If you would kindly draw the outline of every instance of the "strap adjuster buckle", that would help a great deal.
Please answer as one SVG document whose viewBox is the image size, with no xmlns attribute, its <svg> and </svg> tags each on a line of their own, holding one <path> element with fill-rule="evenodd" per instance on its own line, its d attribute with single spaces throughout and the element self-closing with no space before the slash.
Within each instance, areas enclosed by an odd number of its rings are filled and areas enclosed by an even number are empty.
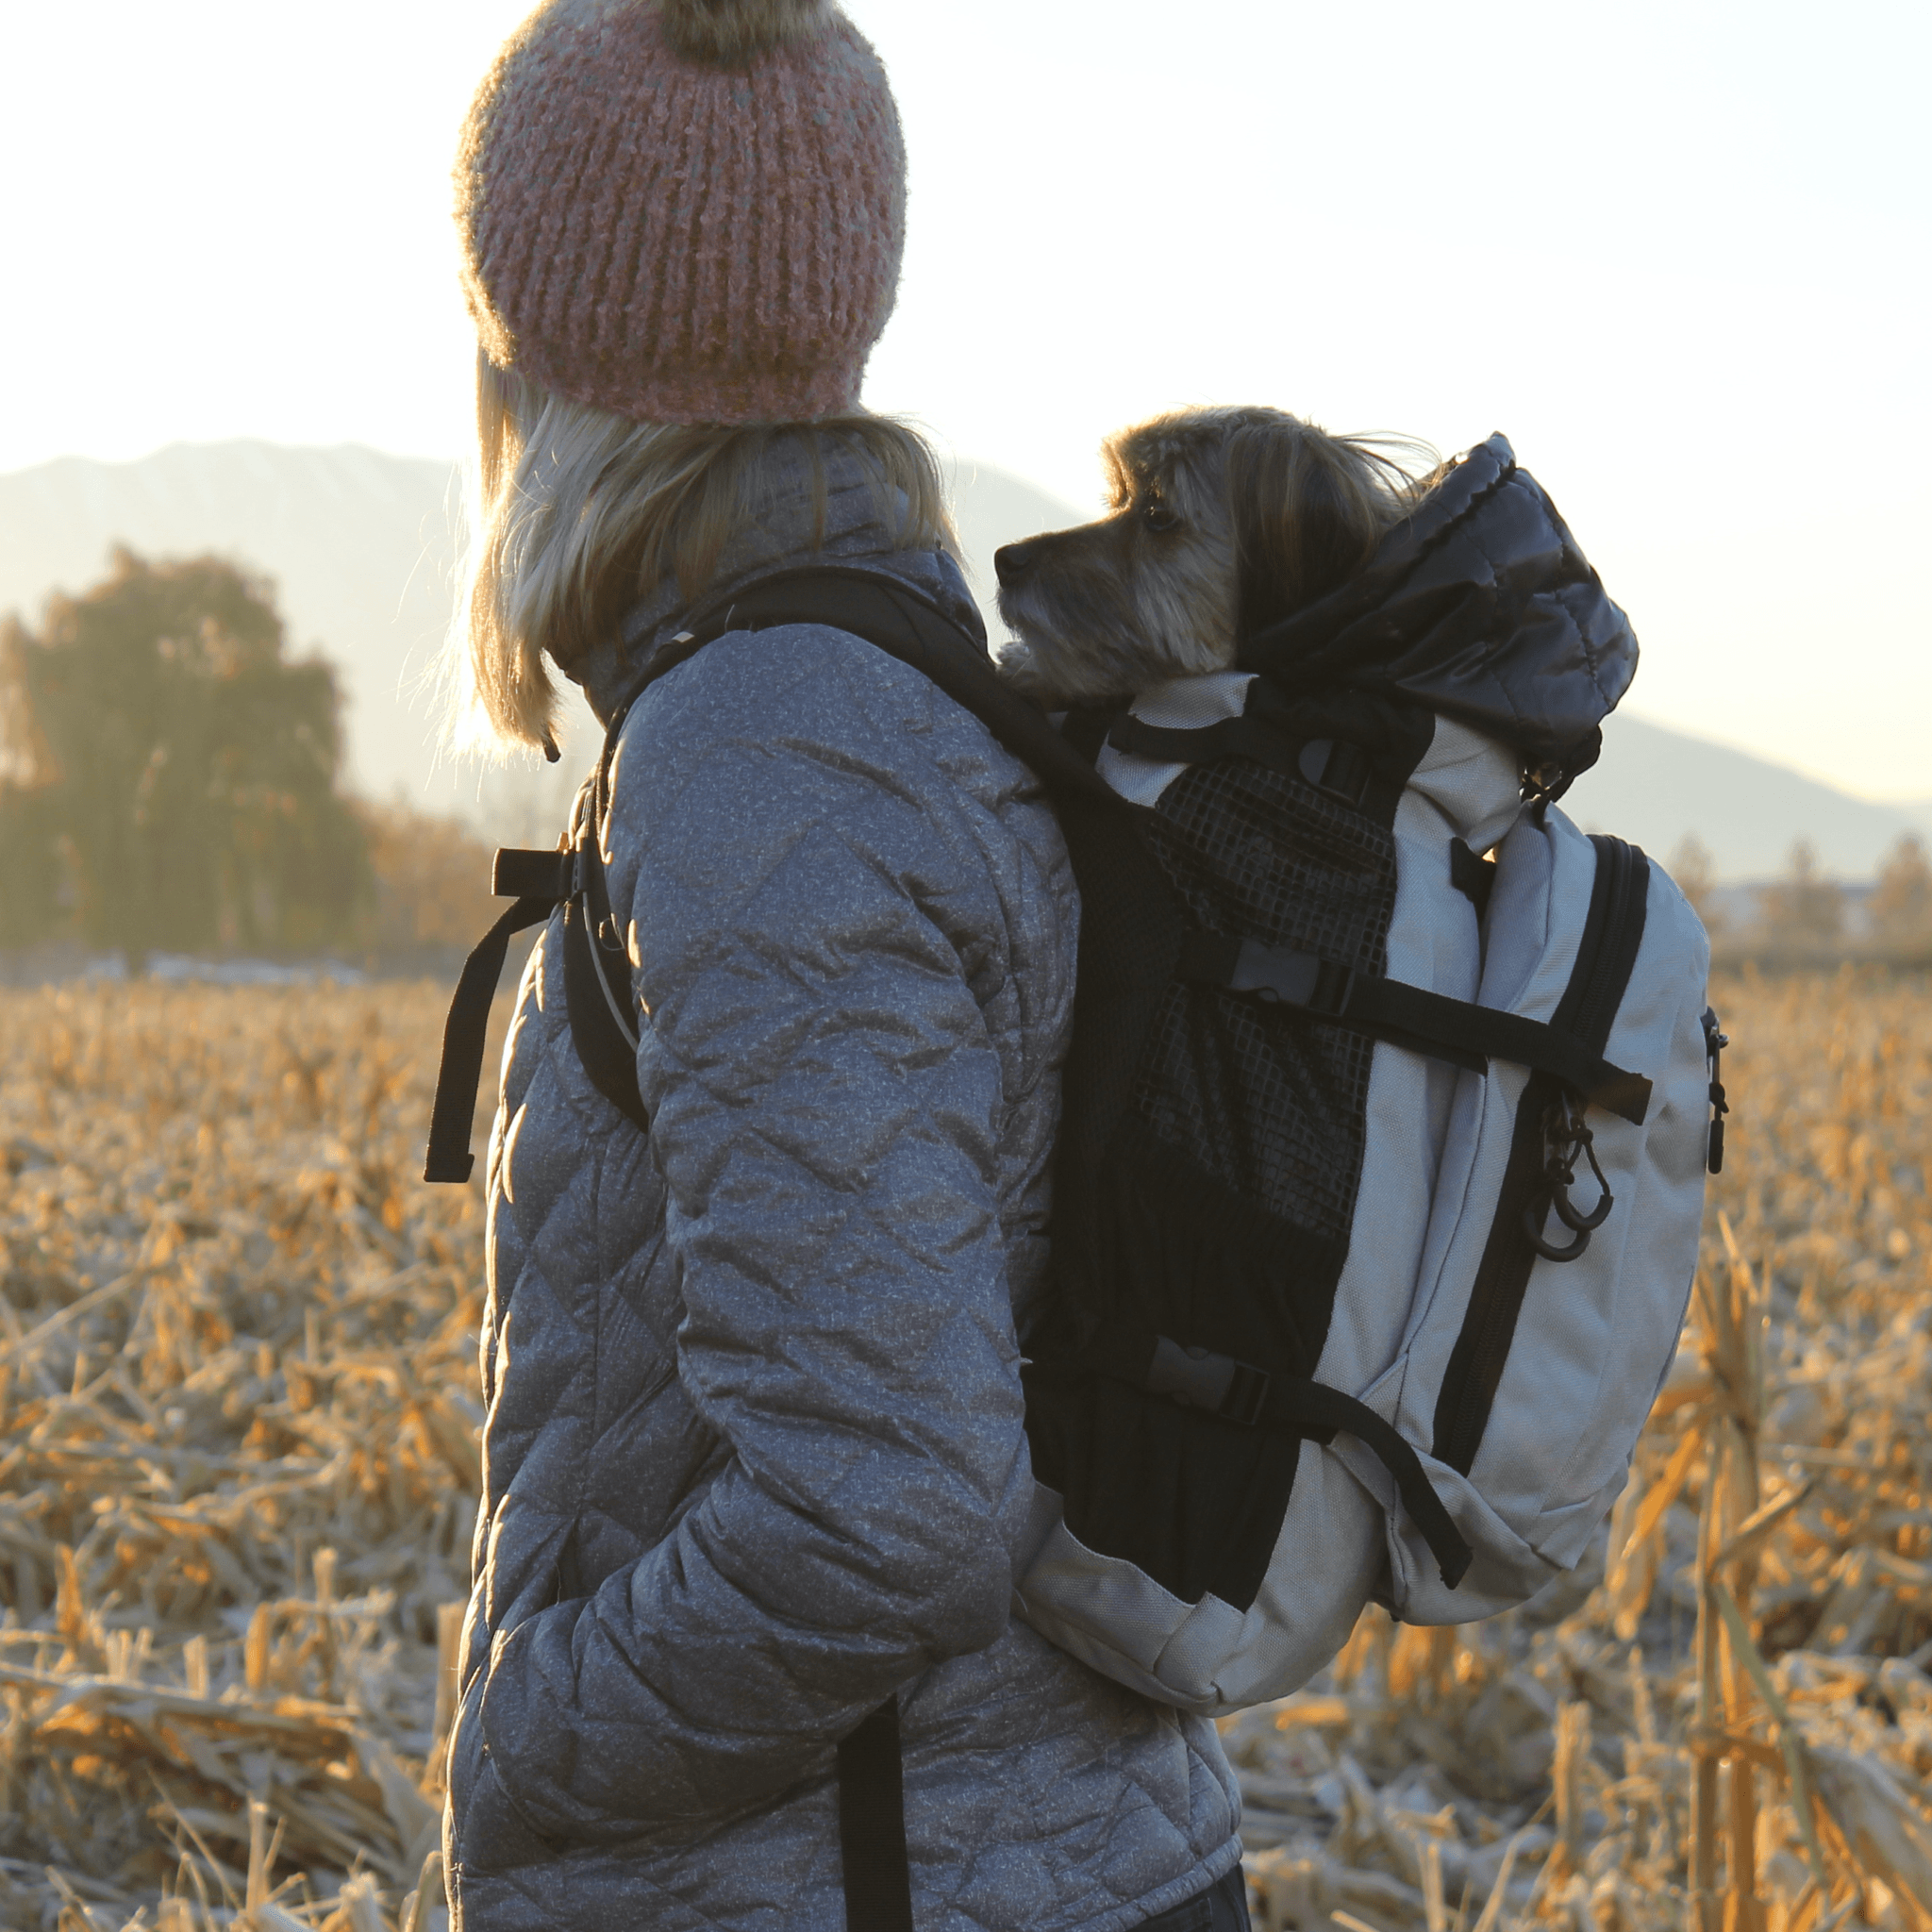
<svg viewBox="0 0 1932 1932">
<path fill-rule="evenodd" d="M 498 897 L 531 897 L 559 901 L 570 897 L 579 885 L 575 871 L 575 854 L 551 849 L 539 851 L 505 848 L 496 851 L 492 865 L 491 892 Z"/>
<path fill-rule="evenodd" d="M 1185 1347 L 1163 1335 L 1158 1338 L 1153 1359 L 1147 1371 L 1144 1385 L 1149 1393 L 1167 1395 L 1179 1406 L 1201 1409 L 1247 1427 L 1256 1425 L 1265 1405 L 1272 1378 L 1265 1373 L 1233 1357 L 1197 1347 Z"/>
<path fill-rule="evenodd" d="M 1234 968 L 1226 982 L 1229 991 L 1253 993 L 1262 1004 L 1289 1004 L 1322 1017 L 1338 1017 L 1346 1012 L 1355 983 L 1354 970 L 1287 947 L 1271 947 L 1252 939 L 1241 941 Z"/>
</svg>

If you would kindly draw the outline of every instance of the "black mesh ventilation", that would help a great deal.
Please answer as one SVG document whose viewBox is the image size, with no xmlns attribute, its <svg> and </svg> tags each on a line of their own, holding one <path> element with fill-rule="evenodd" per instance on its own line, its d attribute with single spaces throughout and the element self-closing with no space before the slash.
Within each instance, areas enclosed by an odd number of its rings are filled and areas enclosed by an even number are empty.
<svg viewBox="0 0 1932 1932">
<path fill-rule="evenodd" d="M 1372 1043 L 1361 1036 L 1274 1011 L 1238 996 L 1176 984 L 1168 988 L 1151 1029 L 1133 1091 L 1132 1112 L 1156 1137 L 1245 1200 L 1306 1232 L 1345 1242 L 1359 1180 Z M 1392 834 L 1294 777 L 1240 759 L 1191 769 L 1171 786 L 1146 825 L 1148 841 L 1194 927 L 1286 944 L 1364 973 L 1383 974 L 1395 877 Z"/>
<path fill-rule="evenodd" d="M 1287 1375 L 1312 1376 L 1324 1345 L 1359 1187 L 1372 1042 L 1349 1031 L 1171 978 L 1177 932 L 1199 929 L 1289 945 L 1361 973 L 1382 975 L 1395 893 L 1393 804 L 1433 732 L 1428 715 L 1362 698 L 1273 711 L 1288 753 L 1265 764 L 1235 756 L 1190 767 L 1137 822 L 1164 891 L 1157 912 L 1143 880 L 1137 894 L 1108 891 L 1074 841 L 1085 905 L 1075 1048 L 1070 1065 L 1054 1249 L 1065 1329 L 1038 1345 L 1027 1387 L 1036 1472 L 1065 1496 L 1068 1526 L 1088 1546 L 1131 1560 L 1185 1601 L 1210 1592 L 1241 1609 L 1253 1602 L 1279 1530 L 1300 1453 L 1297 1441 L 1190 1409 L 1078 1369 L 1080 1320 L 1157 1332 Z M 1297 775 L 1293 741 L 1343 735 L 1368 752 L 1377 782 L 1357 806 Z M 1139 1000 L 1092 1000 L 1115 972 L 1135 979 Z"/>
</svg>

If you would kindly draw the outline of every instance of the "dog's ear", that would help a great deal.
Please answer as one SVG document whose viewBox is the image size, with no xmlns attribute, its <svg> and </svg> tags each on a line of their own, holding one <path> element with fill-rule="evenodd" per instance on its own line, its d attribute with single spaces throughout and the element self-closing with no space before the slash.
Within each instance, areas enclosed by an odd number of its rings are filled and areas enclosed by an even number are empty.
<svg viewBox="0 0 1932 1932">
<path fill-rule="evenodd" d="M 1245 423 L 1232 431 L 1224 450 L 1224 483 L 1236 548 L 1239 599 L 1238 636 L 1243 640 L 1329 592 L 1366 562 L 1381 534 L 1383 519 L 1351 452 L 1319 430 L 1284 414 L 1274 420 Z"/>
</svg>

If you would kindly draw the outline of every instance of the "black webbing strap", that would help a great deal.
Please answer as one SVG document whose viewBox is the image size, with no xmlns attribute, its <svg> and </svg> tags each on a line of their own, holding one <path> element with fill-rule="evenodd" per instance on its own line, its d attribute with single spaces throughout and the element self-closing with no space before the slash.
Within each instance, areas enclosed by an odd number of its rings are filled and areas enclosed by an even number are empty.
<svg viewBox="0 0 1932 1932">
<path fill-rule="evenodd" d="M 1591 1103 L 1640 1126 L 1645 1119 L 1652 1087 L 1648 1077 L 1615 1067 L 1576 1034 L 1544 1022 L 1452 998 L 1398 981 L 1359 974 L 1309 954 L 1222 935 L 1196 933 L 1184 943 L 1177 978 L 1256 996 L 1466 1066 L 1499 1059 L 1556 1075 Z"/>
<path fill-rule="evenodd" d="M 1152 724 L 1124 711 L 1108 725 L 1106 741 L 1116 750 L 1158 763 L 1201 763 L 1229 757 L 1241 757 L 1299 774 L 1297 757 L 1302 747 L 1258 721 L 1242 713 L 1199 727 L 1170 727 Z"/>
<path fill-rule="evenodd" d="M 847 1932 L 912 1932 L 909 1868 L 905 1830 L 898 1708 L 896 1695 L 869 1715 L 837 1748 L 840 1833 Z"/>
<path fill-rule="evenodd" d="M 1248 711 L 1198 727 L 1166 727 L 1152 724 L 1125 711 L 1108 724 L 1106 742 L 1118 751 L 1160 763 L 1204 763 L 1233 756 L 1291 774 L 1353 808 L 1359 809 L 1374 776 L 1374 765 L 1358 745 L 1326 737 L 1300 741 Z"/>
<path fill-rule="evenodd" d="M 917 671 L 983 723 L 998 742 L 1028 767 L 1058 798 L 1081 797 L 1114 811 L 1125 810 L 1123 801 L 1064 739 L 1036 705 L 1001 681 L 983 644 L 919 588 L 898 578 L 854 566 L 815 564 L 773 573 L 704 606 L 689 619 L 686 630 L 654 657 L 645 675 L 625 698 L 609 729 L 613 739 L 630 704 L 652 683 L 722 635 L 790 625 L 821 624 L 858 638 Z"/>
<path fill-rule="evenodd" d="M 1452 887 L 1468 898 L 1480 919 L 1486 912 L 1498 869 L 1496 860 L 1478 857 L 1460 837 L 1449 841 L 1449 873 Z"/>
<path fill-rule="evenodd" d="M 556 894 L 519 896 L 471 952 L 462 970 L 446 1020 L 425 1170 L 425 1182 L 467 1182 L 475 1162 L 469 1143 L 485 1048 L 490 1012 L 512 935 L 547 919 L 557 905 Z M 502 859 L 544 858 L 554 870 L 561 855 L 499 853 L 499 873 Z"/>
<path fill-rule="evenodd" d="M 1339 1433 L 1351 1434 L 1374 1454 L 1394 1482 L 1404 1508 L 1437 1560 L 1446 1588 L 1457 1588 L 1474 1555 L 1427 1477 L 1415 1448 L 1389 1422 L 1359 1400 L 1312 1379 L 1274 1374 L 1231 1357 L 1113 1324 L 1094 1324 L 1071 1364 L 1243 1426 L 1261 1426 L 1325 1445 Z"/>
<path fill-rule="evenodd" d="M 1431 1453 L 1439 1460 L 1467 1476 L 1479 1451 L 1537 1262 L 1546 1257 L 1530 1241 L 1531 1228 L 1541 1228 L 1551 1203 L 1545 1189 L 1548 1110 L 1563 1097 L 1556 1077 L 1538 1072 L 1526 1083 L 1520 1098 L 1491 1224 L 1439 1394 Z M 1553 1017 L 1553 1024 L 1599 1048 L 1607 1043 L 1643 941 L 1651 868 L 1641 849 L 1611 838 L 1592 834 L 1595 866 L 1590 902 L 1569 981 Z"/>
<path fill-rule="evenodd" d="M 1325 1445 L 1338 1432 L 1353 1435 L 1377 1457 L 1395 1483 L 1403 1507 L 1437 1561 L 1444 1586 L 1452 1590 L 1459 1586 L 1474 1555 L 1427 1477 L 1415 1449 L 1389 1422 L 1362 1402 L 1328 1386 L 1309 1379 L 1274 1378 L 1258 1422 Z"/>
</svg>

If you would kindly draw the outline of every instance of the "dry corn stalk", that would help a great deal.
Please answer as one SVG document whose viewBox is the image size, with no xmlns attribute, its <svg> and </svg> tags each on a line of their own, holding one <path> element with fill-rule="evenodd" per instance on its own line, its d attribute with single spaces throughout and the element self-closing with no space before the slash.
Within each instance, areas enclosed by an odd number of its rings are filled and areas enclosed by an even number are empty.
<svg viewBox="0 0 1932 1932">
<path fill-rule="evenodd" d="M 0 1924 L 71 1932 L 436 1932 L 442 1907 L 433 1834 L 475 1507 L 479 1222 L 472 1191 L 424 1190 L 415 1176 L 442 990 L 308 992 L 135 988 L 0 996 Z M 1607 1577 L 1585 1574 L 1523 1613 L 1467 1630 L 1401 1630 L 1372 1610 L 1324 1680 L 1224 1729 L 1242 1784 L 1257 1924 L 1499 1932 L 1537 1924 L 1815 1932 L 1852 1923 L 1930 1925 L 1925 1789 L 1932 1759 L 1932 1006 L 1923 983 L 1842 979 L 1722 988 L 1739 1113 L 1690 1324 L 1616 1515 Z"/>
<path fill-rule="evenodd" d="M 1261 1800 L 1247 1831 L 1264 1927 L 1361 1921 L 1392 1929 L 1428 1924 L 1431 1904 L 1398 1857 L 1348 1825 L 1363 1807 L 1340 1770 L 1344 1760 L 1391 1818 L 1449 1810 L 1455 1829 L 1436 1840 L 1450 1916 L 1483 1932 L 1527 1924 L 1758 1932 L 1825 1932 L 1836 1924 L 1932 1924 L 1922 1890 L 1932 1875 L 1926 1794 L 1932 1754 L 1932 1005 L 1924 982 L 1842 979 L 1722 988 L 1740 1110 L 1683 1347 L 1665 1384 L 1611 1527 L 1603 1581 L 1557 1587 L 1526 1613 L 1452 1635 L 1449 1668 L 1424 1659 L 1430 1633 L 1397 1631 L 1372 1610 L 1327 1674 L 1281 1709 L 1324 1711 L 1320 1727 L 1257 1712 L 1224 1726 L 1247 1789 Z M 1388 1885 L 1378 1912 L 1349 1897 L 1371 1874 Z M 1557 1810 L 1555 1833 L 1529 1823 L 1540 1801 Z"/>
<path fill-rule="evenodd" d="M 443 1731 L 436 1661 L 466 1581 L 475 1483 L 478 1205 L 471 1191 L 428 1191 L 415 1180 L 441 992 L 431 988 L 326 993 L 131 988 L 0 997 L 0 1411 L 7 1423 L 0 1463 L 1 1924 L 42 1927 L 44 1898 L 74 1928 L 120 1927 L 144 1904 L 147 1926 L 206 1932 L 222 1913 L 256 1927 L 430 1928 L 441 1910 L 436 1756 Z"/>
</svg>

